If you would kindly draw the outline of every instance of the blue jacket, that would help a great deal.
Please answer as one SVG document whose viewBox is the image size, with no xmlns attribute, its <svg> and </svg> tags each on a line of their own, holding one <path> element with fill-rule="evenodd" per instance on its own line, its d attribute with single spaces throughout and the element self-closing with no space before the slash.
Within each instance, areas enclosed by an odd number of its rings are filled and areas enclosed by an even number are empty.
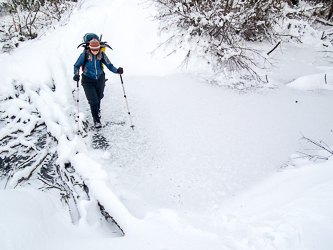
<svg viewBox="0 0 333 250">
<path fill-rule="evenodd" d="M 83 74 L 88 77 L 93 79 L 97 79 L 104 73 L 102 65 L 102 63 L 111 71 L 115 74 L 117 70 L 110 61 L 104 52 L 100 51 L 100 53 L 95 56 L 90 52 L 82 52 L 74 65 L 74 74 L 78 74 L 80 68 L 85 62 L 85 65 L 83 69 Z"/>
</svg>

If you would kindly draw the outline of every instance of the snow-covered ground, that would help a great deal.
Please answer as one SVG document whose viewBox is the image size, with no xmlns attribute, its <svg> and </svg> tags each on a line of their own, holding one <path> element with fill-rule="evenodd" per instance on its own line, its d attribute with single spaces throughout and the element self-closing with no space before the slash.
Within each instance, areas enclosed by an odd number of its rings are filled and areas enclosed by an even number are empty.
<svg viewBox="0 0 333 250">
<path fill-rule="evenodd" d="M 68 24 L 46 34 L 38 40 L 26 42 L 12 53 L 0 55 L 0 92 L 3 97 L 15 92 L 13 81 L 23 85 L 27 95 L 33 98 L 30 105 L 13 100 L 5 111 L 10 114 L 27 118 L 29 114 L 20 114 L 20 106 L 30 110 L 38 109 L 49 130 L 58 140 L 59 164 L 70 161 L 89 187 L 91 200 L 78 203 L 81 219 L 73 224 L 67 209 L 52 193 L 41 192 L 33 188 L 22 187 L 0 190 L 0 249 L 110 249 L 139 250 L 254 249 L 315 249 L 328 250 L 333 248 L 333 160 L 311 162 L 298 156 L 315 146 L 300 140 L 303 135 L 315 141 L 322 141 L 332 146 L 333 68 L 323 56 L 320 37 L 301 44 L 283 44 L 269 56 L 276 61 L 276 67 L 267 73 L 271 88 L 248 92 L 229 90 L 207 77 L 209 70 L 202 64 L 193 65 L 185 70 L 180 70 L 181 54 L 166 58 L 159 52 L 152 57 L 148 52 L 152 51 L 160 41 L 156 34 L 156 25 L 147 18 L 151 9 L 146 9 L 135 0 L 85 0 L 73 14 Z M 123 81 L 135 130 L 131 129 L 119 76 L 106 71 L 108 80 L 102 105 L 102 122 L 110 124 L 100 132 L 108 141 L 107 149 L 94 149 L 91 142 L 95 139 L 92 132 L 84 139 L 76 135 L 76 124 L 73 116 L 68 116 L 77 110 L 71 91 L 77 87 L 72 78 L 73 65 L 80 53 L 76 48 L 86 32 L 103 33 L 103 37 L 114 49 L 106 52 L 116 67 L 124 67 Z M 116 235 L 94 214 L 97 198 L 125 231 L 125 236 Z M 80 116 L 91 121 L 89 109 L 81 87 L 80 96 Z M 53 83 L 56 87 L 54 93 L 50 89 Z M 0 134 L 9 133 L 4 127 Z M 323 151 L 313 153 L 324 155 Z"/>
</svg>

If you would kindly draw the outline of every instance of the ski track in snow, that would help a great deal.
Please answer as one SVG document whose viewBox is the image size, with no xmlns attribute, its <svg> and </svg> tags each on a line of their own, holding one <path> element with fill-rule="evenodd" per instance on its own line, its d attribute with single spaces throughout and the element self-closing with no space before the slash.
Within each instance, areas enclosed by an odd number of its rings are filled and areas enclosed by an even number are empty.
<svg viewBox="0 0 333 250">
<path fill-rule="evenodd" d="M 333 228 L 332 203 L 333 174 L 332 161 L 316 163 L 290 157 L 301 149 L 299 139 L 303 136 L 332 145 L 332 67 L 315 51 L 319 48 L 285 44 L 269 56 L 279 60 L 276 69 L 268 74 L 268 78 L 277 85 L 276 89 L 242 94 L 210 84 L 198 70 L 198 65 L 183 72 L 176 68 L 179 56 L 164 58 L 157 55 L 153 58 L 147 54 L 159 42 L 152 31 L 156 27 L 146 19 L 148 11 L 137 5 L 138 1 L 118 1 L 95 0 L 82 2 L 81 9 L 74 12 L 70 23 L 36 41 L 30 41 L 11 54 L 1 54 L 1 94 L 14 93 L 13 80 L 23 85 L 34 98 L 33 104 L 13 101 L 12 109 L 5 112 L 16 114 L 22 105 L 29 110 L 38 109 L 52 134 L 59 139 L 59 164 L 70 160 L 76 170 L 89 186 L 92 201 L 82 201 L 78 205 L 82 217 L 76 225 L 71 224 L 68 212 L 52 195 L 25 188 L 1 190 L 0 195 L 3 204 L 0 210 L 0 249 L 125 249 L 195 250 L 200 249 L 331 249 Z M 106 52 L 116 67 L 123 66 L 125 71 L 123 78 L 132 119 L 135 129 L 130 129 L 130 121 L 119 76 L 106 71 L 108 80 L 102 105 L 102 123 L 107 125 L 97 133 L 105 139 L 104 149 L 93 149 L 94 131 L 89 131 L 88 137 L 83 139 L 75 135 L 76 126 L 74 116 L 68 117 L 77 110 L 71 93 L 76 84 L 71 80 L 73 64 L 80 52 L 74 49 L 85 32 L 103 33 L 104 38 L 115 50 Z M 96 199 L 100 201 L 125 231 L 125 237 L 115 237 L 106 226 L 96 220 L 94 212 Z M 81 86 L 80 91 L 80 117 L 92 122 L 88 105 Z M 87 18 L 97 11 L 103 12 L 103 20 Z M 54 92 L 49 90 L 53 83 L 57 87 Z M 66 43 L 58 37 L 67 37 Z M 329 83 L 324 82 L 325 73 Z M 32 94 L 39 89 L 39 95 Z M 50 50 L 53 45 L 58 50 Z"/>
</svg>

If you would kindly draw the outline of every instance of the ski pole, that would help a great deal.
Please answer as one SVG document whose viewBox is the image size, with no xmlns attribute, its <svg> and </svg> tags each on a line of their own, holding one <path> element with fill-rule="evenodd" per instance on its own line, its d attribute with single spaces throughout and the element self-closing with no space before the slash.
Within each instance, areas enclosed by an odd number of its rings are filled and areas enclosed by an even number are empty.
<svg viewBox="0 0 333 250">
<path fill-rule="evenodd" d="M 131 126 L 130 126 L 134 131 L 134 124 L 133 126 L 132 121 L 130 113 L 127 99 L 124 87 L 122 76 L 122 74 L 120 74 L 120 77 L 123 90 L 124 94 L 124 99 L 125 97 L 128 113 L 130 118 Z"/>
<path fill-rule="evenodd" d="M 77 80 L 77 119 L 78 133 L 77 131 L 78 135 L 80 133 L 79 124 L 79 80 Z M 77 75 L 79 75 L 79 71 L 77 71 Z"/>
</svg>

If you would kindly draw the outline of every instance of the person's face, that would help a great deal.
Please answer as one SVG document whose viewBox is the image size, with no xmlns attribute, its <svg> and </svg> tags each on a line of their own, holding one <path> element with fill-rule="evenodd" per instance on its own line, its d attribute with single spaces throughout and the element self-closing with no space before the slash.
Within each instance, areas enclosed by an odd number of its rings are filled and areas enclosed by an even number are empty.
<svg viewBox="0 0 333 250">
<path fill-rule="evenodd" d="M 91 52 L 95 55 L 97 55 L 99 51 L 99 49 L 97 50 L 92 50 L 91 48 Z"/>
</svg>

